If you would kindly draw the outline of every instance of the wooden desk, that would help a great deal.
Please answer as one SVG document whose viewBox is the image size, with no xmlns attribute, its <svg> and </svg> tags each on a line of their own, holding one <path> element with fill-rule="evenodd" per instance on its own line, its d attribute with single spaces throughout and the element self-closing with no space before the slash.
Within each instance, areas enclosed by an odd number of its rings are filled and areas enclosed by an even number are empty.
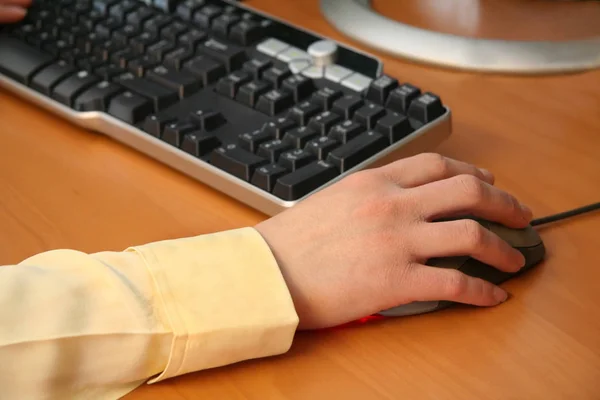
<svg viewBox="0 0 600 400">
<path fill-rule="evenodd" d="M 543 228 L 542 234 L 548 249 L 548 260 L 530 273 L 504 285 L 514 296 L 508 303 L 493 309 L 459 308 L 429 315 L 378 322 L 362 326 L 299 334 L 291 351 L 286 355 L 193 374 L 135 391 L 127 399 L 462 399 L 600 399 L 600 213 Z M 65 246 L 85 251 L 116 250 L 135 244 L 250 225 L 262 220 L 262 215 L 119 144 L 74 127 L 19 100 L 5 92 L 0 93 L 0 264 L 14 263 L 37 252 Z M 443 154 L 490 168 L 497 176 L 497 183 L 529 204 L 539 217 L 600 200 L 600 71 L 567 76 L 527 78 L 486 76 L 438 70 L 406 63 L 381 55 L 386 62 L 386 72 L 439 93 L 454 110 L 454 135 L 437 150 Z M 319 14 L 316 1 L 251 0 L 247 3 L 333 37 L 344 40 Z"/>
</svg>

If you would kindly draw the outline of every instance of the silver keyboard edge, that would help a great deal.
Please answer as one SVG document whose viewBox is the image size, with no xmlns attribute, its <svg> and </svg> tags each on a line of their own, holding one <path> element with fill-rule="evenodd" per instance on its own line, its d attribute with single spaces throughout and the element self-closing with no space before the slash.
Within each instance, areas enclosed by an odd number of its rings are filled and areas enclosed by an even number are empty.
<svg viewBox="0 0 600 400">
<path fill-rule="evenodd" d="M 319 5 L 322 17 L 340 33 L 372 49 L 413 61 L 450 68 L 496 73 L 536 74 L 583 71 L 600 67 L 600 37 L 568 41 L 519 41 L 487 39 L 453 35 L 415 27 L 396 21 L 374 11 L 371 6 L 371 0 L 320 0 Z M 360 20 L 360 29 L 356 27 Z"/>
</svg>

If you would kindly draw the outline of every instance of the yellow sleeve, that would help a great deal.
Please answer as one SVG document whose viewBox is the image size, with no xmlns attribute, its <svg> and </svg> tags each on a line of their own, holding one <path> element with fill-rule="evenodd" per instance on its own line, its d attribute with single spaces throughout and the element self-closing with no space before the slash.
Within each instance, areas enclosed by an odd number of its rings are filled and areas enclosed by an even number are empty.
<svg viewBox="0 0 600 400">
<path fill-rule="evenodd" d="M 256 230 L 245 228 L 220 233 L 154 243 L 128 249 L 123 252 L 104 252 L 89 255 L 71 250 L 56 250 L 36 255 L 15 266 L 0 267 L 0 399 L 112 399 L 118 399 L 145 382 L 154 382 L 190 372 L 255 358 L 280 354 L 289 350 L 299 321 L 284 280 L 268 246 Z"/>
</svg>

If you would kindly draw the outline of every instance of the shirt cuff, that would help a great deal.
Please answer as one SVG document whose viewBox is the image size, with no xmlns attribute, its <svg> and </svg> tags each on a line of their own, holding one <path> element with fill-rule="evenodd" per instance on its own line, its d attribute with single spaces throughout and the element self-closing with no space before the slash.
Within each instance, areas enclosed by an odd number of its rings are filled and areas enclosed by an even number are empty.
<svg viewBox="0 0 600 400">
<path fill-rule="evenodd" d="M 280 270 L 267 244 L 259 233 L 253 228 L 245 228 L 190 238 L 159 242 L 131 248 L 126 251 L 137 252 L 144 260 L 155 284 L 157 296 L 156 300 L 173 332 L 173 340 L 167 367 L 151 383 L 187 373 L 229 364 L 244 360 L 281 354 L 289 351 L 298 323 L 298 317 L 288 290 Z"/>
</svg>

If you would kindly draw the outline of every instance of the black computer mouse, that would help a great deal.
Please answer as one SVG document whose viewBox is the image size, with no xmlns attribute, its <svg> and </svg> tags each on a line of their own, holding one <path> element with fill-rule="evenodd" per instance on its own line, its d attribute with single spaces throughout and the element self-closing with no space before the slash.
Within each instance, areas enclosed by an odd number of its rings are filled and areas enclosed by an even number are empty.
<svg viewBox="0 0 600 400">
<path fill-rule="evenodd" d="M 453 257 L 432 259 L 427 262 L 429 266 L 444 268 L 454 268 L 470 276 L 477 277 L 498 285 L 534 267 L 544 259 L 546 253 L 544 243 L 536 230 L 530 226 L 523 229 L 514 229 L 489 221 L 477 220 L 481 225 L 493 232 L 523 254 L 526 260 L 525 266 L 519 271 L 515 273 L 507 273 L 469 257 Z M 426 313 L 446 308 L 456 303 L 448 301 L 425 301 L 421 302 L 414 302 L 382 311 L 378 314 L 384 316 L 402 316 Z"/>
</svg>

